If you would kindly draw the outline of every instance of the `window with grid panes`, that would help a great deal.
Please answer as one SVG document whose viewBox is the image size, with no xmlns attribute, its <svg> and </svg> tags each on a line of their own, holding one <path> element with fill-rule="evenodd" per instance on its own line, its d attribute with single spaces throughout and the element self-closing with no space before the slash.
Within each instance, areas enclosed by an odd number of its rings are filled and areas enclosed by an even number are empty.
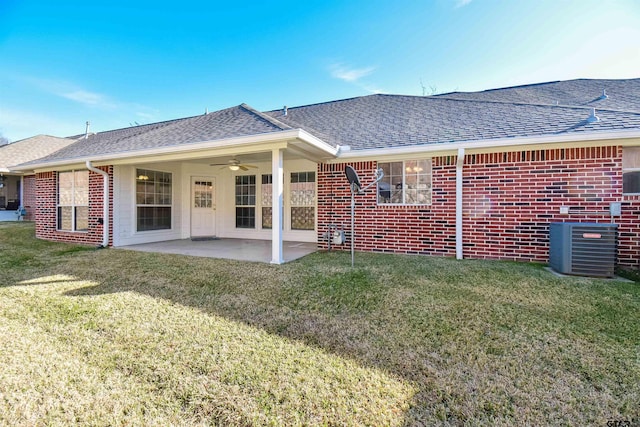
<svg viewBox="0 0 640 427">
<path fill-rule="evenodd" d="M 291 230 L 315 230 L 315 211 L 316 195 L 315 172 L 292 172 L 290 176 L 290 200 Z"/>
<path fill-rule="evenodd" d="M 141 169 L 136 169 L 136 215 L 137 231 L 145 231 L 171 229 L 172 207 L 172 173 Z"/>
<path fill-rule="evenodd" d="M 262 209 L 261 207 L 262 217 L 262 229 L 271 229 L 272 227 L 272 174 L 262 174 L 261 193 L 261 201 Z"/>
<path fill-rule="evenodd" d="M 426 205 L 431 204 L 431 159 L 425 160 L 414 160 L 391 162 L 380 162 L 377 166 L 384 171 L 384 176 L 378 184 L 378 205 L 388 204 L 409 205 Z"/>
<path fill-rule="evenodd" d="M 256 175 L 240 175 L 235 177 L 235 194 L 236 216 L 236 228 L 255 228 L 255 216 L 256 194 Z"/>
<path fill-rule="evenodd" d="M 59 172 L 57 183 L 57 229 L 65 231 L 88 231 L 88 225 L 89 178 L 89 171 L 83 170 L 79 171 L 73 171 Z"/>
<path fill-rule="evenodd" d="M 624 147 L 623 150 L 622 162 L 623 174 L 623 194 L 640 194 L 640 147 Z"/>
</svg>

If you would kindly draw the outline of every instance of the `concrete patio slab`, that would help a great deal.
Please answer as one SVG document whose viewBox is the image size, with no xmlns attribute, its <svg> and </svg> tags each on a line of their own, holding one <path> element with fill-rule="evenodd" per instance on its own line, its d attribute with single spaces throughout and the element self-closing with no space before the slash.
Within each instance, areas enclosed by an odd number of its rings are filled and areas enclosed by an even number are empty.
<svg viewBox="0 0 640 427">
<path fill-rule="evenodd" d="M 9 211 L 5 210 L 0 210 L 0 221 L 17 221 L 18 219 L 18 215 L 17 217 L 16 211 L 12 210 Z"/>
<path fill-rule="evenodd" d="M 223 239 L 196 241 L 189 239 L 174 240 L 117 247 L 116 249 L 178 254 L 205 257 L 269 263 L 271 259 L 271 241 L 267 240 L 235 239 Z M 284 261 L 288 262 L 302 257 L 317 251 L 317 243 L 284 241 L 283 246 Z"/>
</svg>

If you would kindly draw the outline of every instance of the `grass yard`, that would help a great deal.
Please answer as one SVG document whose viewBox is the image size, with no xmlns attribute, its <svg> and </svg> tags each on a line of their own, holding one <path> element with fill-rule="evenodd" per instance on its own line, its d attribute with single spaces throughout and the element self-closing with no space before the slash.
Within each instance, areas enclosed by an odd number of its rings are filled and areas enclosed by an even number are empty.
<svg viewBox="0 0 640 427">
<path fill-rule="evenodd" d="M 35 240 L 33 226 L 25 223 L 0 223 L 0 425 L 357 425 L 606 425 L 609 420 L 640 425 L 640 283 L 556 277 L 539 265 L 376 254 L 357 254 L 356 269 L 350 269 L 350 253 L 317 253 L 283 266 L 115 250 L 99 250 Z"/>
</svg>

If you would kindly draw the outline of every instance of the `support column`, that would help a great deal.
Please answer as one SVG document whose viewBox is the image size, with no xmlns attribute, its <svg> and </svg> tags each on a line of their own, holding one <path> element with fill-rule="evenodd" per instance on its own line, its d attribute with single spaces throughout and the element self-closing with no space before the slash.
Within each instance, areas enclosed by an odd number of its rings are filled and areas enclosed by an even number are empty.
<svg viewBox="0 0 640 427">
<path fill-rule="evenodd" d="M 284 262 L 283 251 L 283 192 L 284 184 L 283 155 L 284 149 L 274 149 L 272 152 L 272 257 L 271 264 L 281 264 Z"/>
</svg>

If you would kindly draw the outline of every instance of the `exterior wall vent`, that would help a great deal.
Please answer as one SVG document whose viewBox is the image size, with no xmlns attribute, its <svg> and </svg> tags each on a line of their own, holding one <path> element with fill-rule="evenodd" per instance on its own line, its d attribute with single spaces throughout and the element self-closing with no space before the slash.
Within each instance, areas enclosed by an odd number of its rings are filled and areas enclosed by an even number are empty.
<svg viewBox="0 0 640 427">
<path fill-rule="evenodd" d="M 617 249 L 617 224 L 579 223 L 550 223 L 550 243 L 549 264 L 552 269 L 563 274 L 596 277 L 614 277 Z"/>
</svg>

